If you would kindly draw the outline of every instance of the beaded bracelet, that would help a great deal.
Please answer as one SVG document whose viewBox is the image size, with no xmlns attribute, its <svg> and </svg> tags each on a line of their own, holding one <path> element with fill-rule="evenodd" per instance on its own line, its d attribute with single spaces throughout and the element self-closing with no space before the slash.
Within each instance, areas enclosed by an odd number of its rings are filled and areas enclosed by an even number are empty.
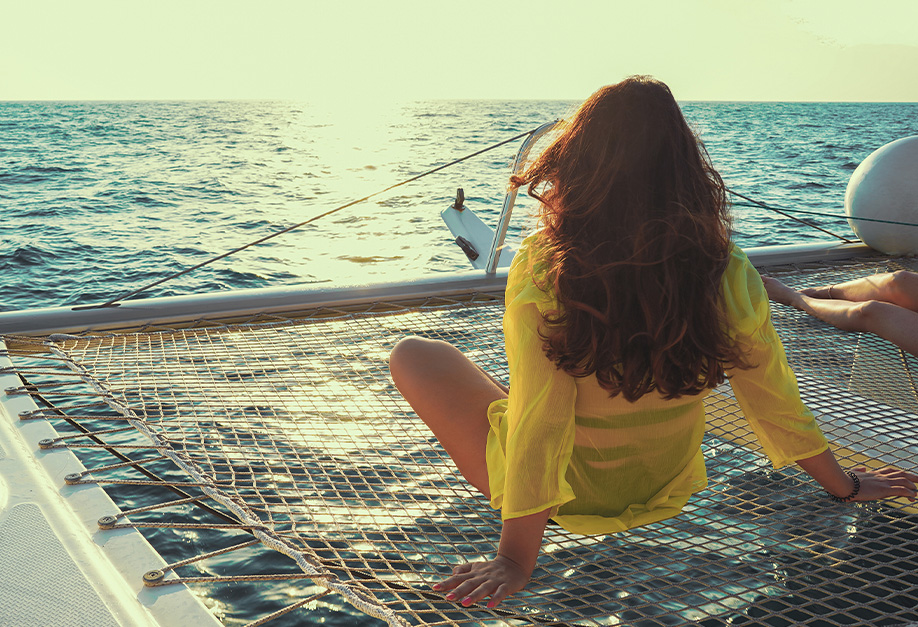
<svg viewBox="0 0 918 627">
<path fill-rule="evenodd" d="M 839 497 L 829 492 L 829 496 L 833 502 L 839 503 L 843 503 L 851 501 L 858 495 L 860 488 L 860 481 L 857 475 L 852 471 L 845 471 L 848 476 L 853 480 L 854 484 L 853 490 L 847 497 Z"/>
</svg>

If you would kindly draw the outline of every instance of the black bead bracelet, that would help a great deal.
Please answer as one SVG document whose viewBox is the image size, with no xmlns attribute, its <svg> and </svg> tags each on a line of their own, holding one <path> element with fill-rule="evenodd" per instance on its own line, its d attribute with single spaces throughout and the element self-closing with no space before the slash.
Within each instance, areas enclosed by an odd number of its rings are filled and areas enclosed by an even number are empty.
<svg viewBox="0 0 918 627">
<path fill-rule="evenodd" d="M 829 494 L 832 501 L 838 503 L 844 503 L 853 500 L 858 495 L 860 488 L 860 481 L 857 475 L 852 471 L 845 471 L 848 476 L 853 480 L 854 484 L 853 490 L 847 497 L 840 497 L 830 493 Z"/>
</svg>

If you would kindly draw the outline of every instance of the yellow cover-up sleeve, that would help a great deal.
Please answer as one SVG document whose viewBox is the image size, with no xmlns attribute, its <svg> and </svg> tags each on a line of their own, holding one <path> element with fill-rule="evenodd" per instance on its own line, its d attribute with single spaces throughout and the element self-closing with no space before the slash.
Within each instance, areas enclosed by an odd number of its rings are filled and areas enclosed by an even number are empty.
<svg viewBox="0 0 918 627">
<path fill-rule="evenodd" d="M 507 300 L 503 324 L 510 377 L 510 390 L 505 412 L 494 411 L 489 413 L 493 429 L 504 432 L 488 448 L 491 506 L 501 509 L 504 520 L 536 513 L 551 508 L 554 516 L 559 505 L 574 499 L 575 495 L 565 477 L 574 445 L 576 385 L 575 379 L 555 366 L 545 355 L 539 333 L 543 310 L 556 307 L 555 298 L 537 287 L 532 280 L 528 246 L 523 246 L 516 255 L 508 277 Z M 506 424 L 493 424 L 501 420 Z"/>
<path fill-rule="evenodd" d="M 734 247 L 731 260 L 722 281 L 726 310 L 726 322 L 736 340 L 745 351 L 746 361 L 754 367 L 749 369 L 733 368 L 727 373 L 738 402 L 769 459 L 776 468 L 819 454 L 828 448 L 828 443 L 818 426 L 814 416 L 801 400 L 796 378 L 789 366 L 784 349 L 771 321 L 769 301 L 759 274 L 739 247 Z"/>
</svg>

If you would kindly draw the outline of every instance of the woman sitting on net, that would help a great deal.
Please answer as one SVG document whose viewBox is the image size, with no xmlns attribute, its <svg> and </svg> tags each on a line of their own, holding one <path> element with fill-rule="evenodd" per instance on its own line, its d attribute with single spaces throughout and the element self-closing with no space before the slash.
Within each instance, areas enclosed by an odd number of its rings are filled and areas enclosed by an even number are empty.
<svg viewBox="0 0 918 627">
<path fill-rule="evenodd" d="M 918 357 L 918 273 L 903 270 L 870 276 L 834 285 L 797 291 L 770 277 L 762 277 L 770 300 L 797 308 L 843 330 L 874 333 Z"/>
<path fill-rule="evenodd" d="M 707 482 L 701 444 L 705 426 L 704 396 L 729 376 L 743 411 L 776 468 L 796 462 L 838 501 L 870 500 L 896 496 L 915 498 L 918 475 L 894 469 L 841 468 L 811 413 L 801 401 L 797 384 L 769 318 L 769 303 L 761 278 L 742 251 L 731 243 L 725 188 L 666 85 L 643 76 L 601 89 L 585 102 L 560 135 L 513 184 L 538 199 L 541 228 L 522 243 L 509 270 L 503 326 L 511 386 L 499 385 L 458 349 L 444 341 L 416 337 L 401 340 L 390 355 L 390 370 L 399 390 L 440 441 L 466 479 L 501 511 L 502 525 L 497 554 L 484 561 L 474 554 L 434 588 L 466 606 L 490 597 L 489 607 L 523 588 L 531 577 L 549 517 L 571 533 L 612 534 L 674 517 Z"/>
</svg>

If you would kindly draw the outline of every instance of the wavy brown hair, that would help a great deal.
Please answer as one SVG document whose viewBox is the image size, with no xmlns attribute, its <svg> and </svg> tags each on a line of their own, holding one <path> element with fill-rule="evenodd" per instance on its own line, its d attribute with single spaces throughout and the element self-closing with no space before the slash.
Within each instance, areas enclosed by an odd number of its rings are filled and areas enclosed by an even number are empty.
<svg viewBox="0 0 918 627">
<path fill-rule="evenodd" d="M 742 355 L 727 335 L 721 303 L 720 281 L 730 256 L 730 223 L 724 183 L 711 164 L 706 149 L 687 123 L 668 87 L 655 79 L 637 76 L 598 90 L 578 110 L 561 135 L 547 147 L 523 175 L 512 178 L 513 186 L 528 185 L 528 193 L 538 200 L 548 284 L 559 300 L 560 310 L 544 314 L 543 338 L 547 356 L 568 373 L 580 378 L 594 373 L 601 387 L 632 402 L 654 389 L 667 398 L 696 394 L 724 381 L 726 364 L 746 367 Z"/>
</svg>

